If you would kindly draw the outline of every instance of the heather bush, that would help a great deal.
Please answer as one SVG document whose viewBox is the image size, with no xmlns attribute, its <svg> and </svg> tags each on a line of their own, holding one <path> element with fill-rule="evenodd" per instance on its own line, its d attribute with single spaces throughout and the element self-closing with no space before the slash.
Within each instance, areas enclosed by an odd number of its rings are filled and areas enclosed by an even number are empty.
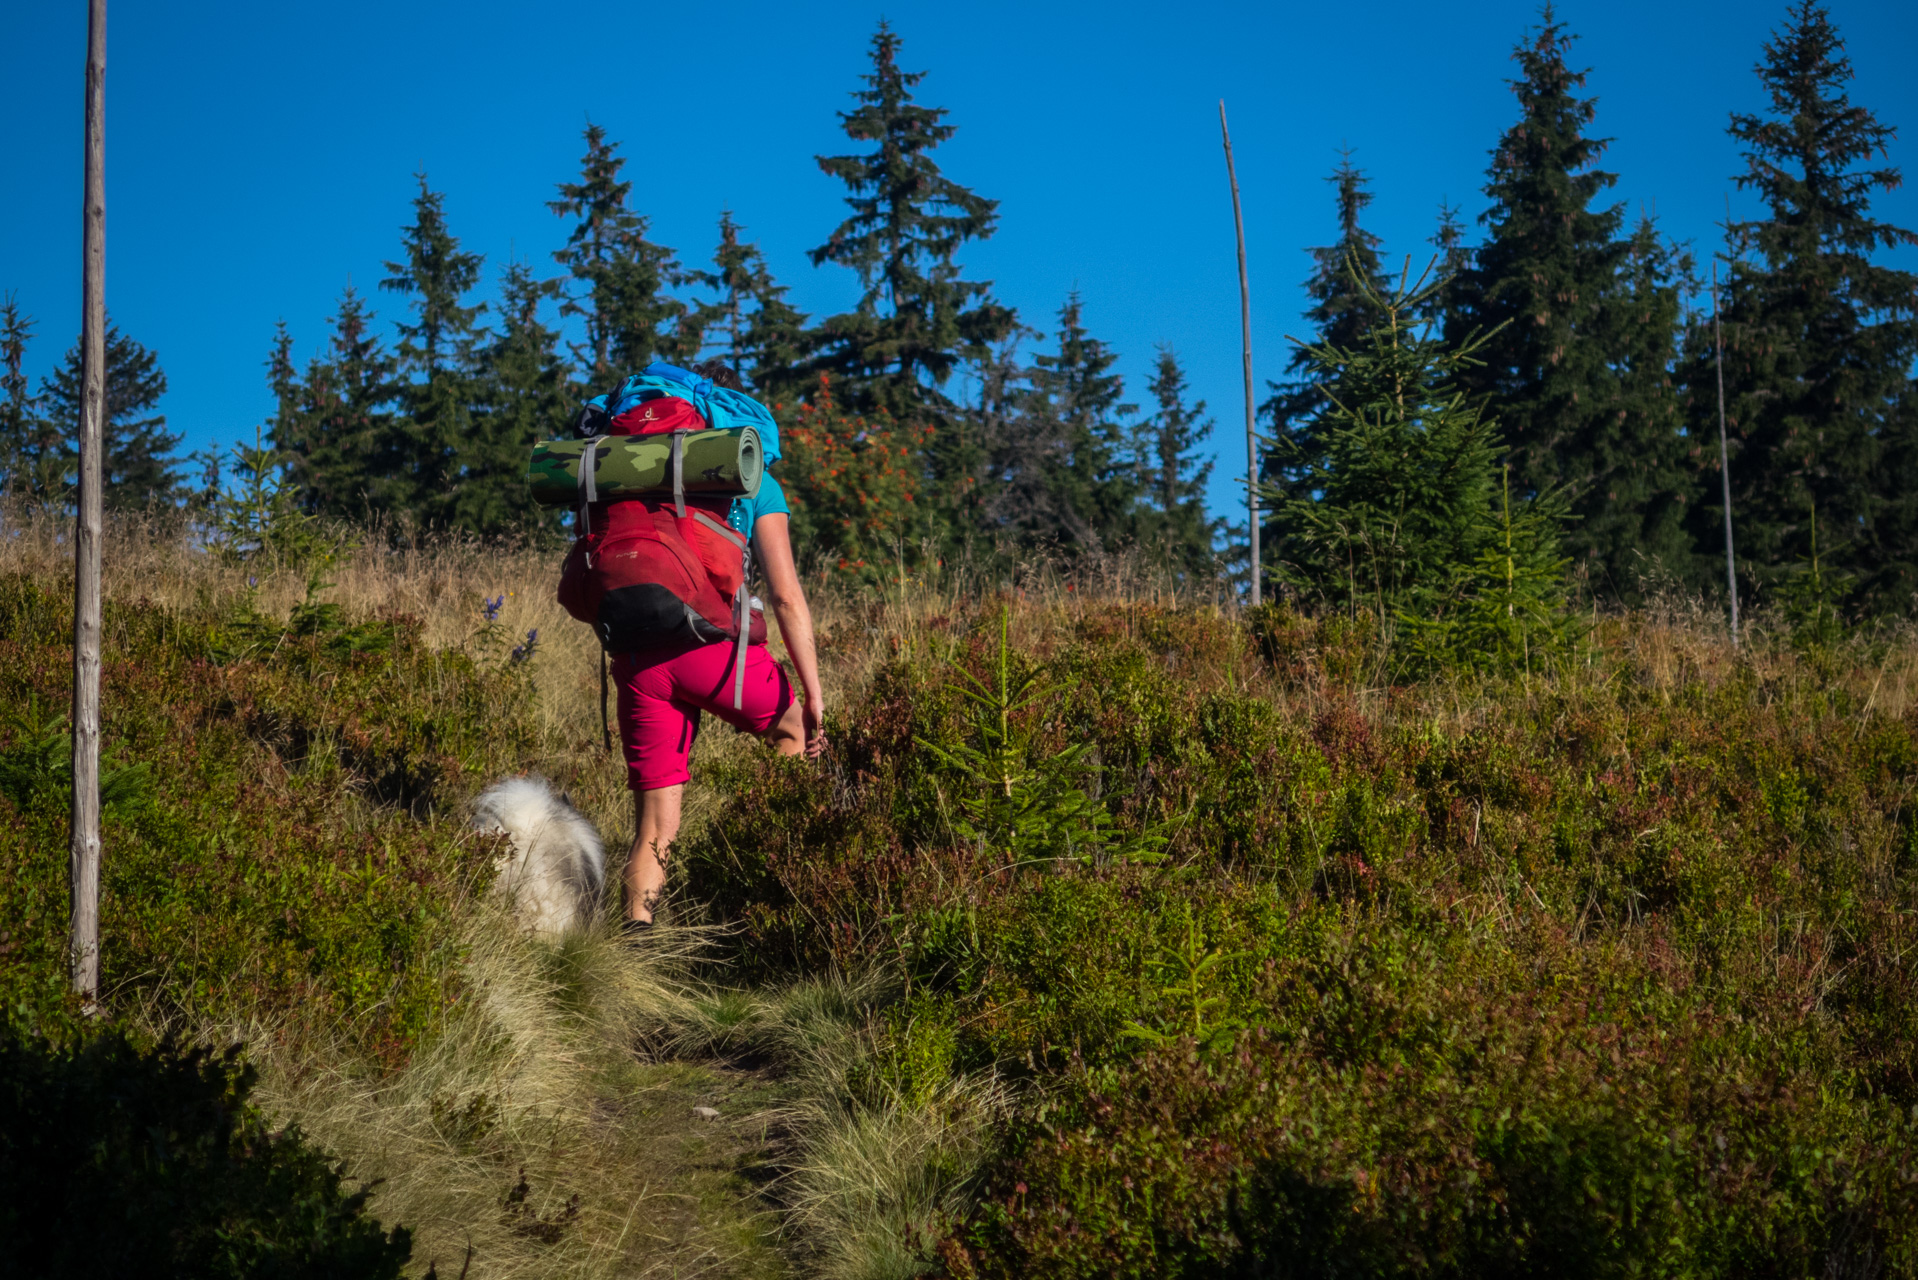
<svg viewBox="0 0 1918 1280">
<path fill-rule="evenodd" d="M 957 1273 L 985 1276 L 1488 1275 L 1702 1275 L 1907 1274 L 1914 1262 L 1911 1123 L 1898 1107 L 1840 1098 L 1793 1074 L 1748 1031 L 1675 1001 L 1655 1010 L 1588 1004 L 1589 995 L 1465 980 L 1374 940 L 1346 939 L 1337 969 L 1315 975 L 1320 1011 L 1209 1054 L 1192 1041 L 1152 1049 L 1137 1061 L 1073 1075 L 1023 1127 L 968 1228 L 947 1248 Z"/>
<path fill-rule="evenodd" d="M 1915 715 L 1880 699 L 1895 652 L 1859 644 L 1805 654 L 1758 634 L 1744 654 L 1684 643 L 1650 616 L 1604 621 L 1578 660 L 1512 676 L 1443 666 L 1422 683 L 1388 686 L 1373 627 L 1271 606 L 1242 626 L 1214 613 L 1128 603 L 1019 614 L 1024 641 L 1002 656 L 999 605 L 933 620 L 935 640 L 900 652 L 835 726 L 835 753 L 822 770 L 748 759 L 730 766 L 729 798 L 687 850 L 687 886 L 739 932 L 735 961 L 761 978 L 831 968 L 896 970 L 907 994 L 885 1023 L 869 1071 L 909 1095 L 982 1070 L 1024 1082 L 1023 1122 L 1007 1131 L 981 1207 L 942 1246 L 949 1268 L 993 1275 L 1908 1273 L 1915 1264 L 1918 1174 L 1908 1163 L 1918 1041 L 1913 1000 Z M 1021 779 L 1060 760 L 1096 770 L 1076 786 L 1119 840 L 1162 831 L 1164 862 L 1079 858 L 979 838 L 979 819 Z M 979 691 L 1041 685 L 1048 695 L 1008 709 L 1003 733 L 981 729 Z"/>
<path fill-rule="evenodd" d="M 102 900 L 103 965 L 114 999 L 211 1022 L 283 1015 L 325 1026 L 341 1023 L 388 1056 L 405 1052 L 456 994 L 457 943 L 450 922 L 457 901 L 486 885 L 492 849 L 461 834 L 455 809 L 480 781 L 525 751 L 530 680 L 522 666 L 423 647 L 416 622 L 397 616 L 351 624 L 310 597 L 283 622 L 260 616 L 244 598 L 233 609 L 167 610 L 140 601 L 107 603 L 103 735 L 107 785 Z M 65 724 L 44 709 L 67 704 L 70 612 L 64 593 L 24 576 L 0 580 L 0 700 L 20 709 L 0 739 L 0 1002 L 14 1023 L 56 1025 L 70 1014 L 60 993 L 65 965 L 67 895 L 65 858 L 47 856 L 66 845 Z"/>
<path fill-rule="evenodd" d="M 1810 634 L 1757 619 L 1738 652 L 1680 612 L 1606 618 L 1548 664 L 1435 662 L 1415 681 L 1371 618 L 1275 604 L 1246 616 L 1075 592 L 825 598 L 820 626 L 836 711 L 823 763 L 781 760 L 721 734 L 704 737 L 673 893 L 679 919 L 707 917 L 706 953 L 635 959 L 598 934 L 547 952 L 495 931 L 471 908 L 493 850 L 458 832 L 457 804 L 494 776 L 537 762 L 606 817 L 620 800 L 594 752 L 593 677 L 556 620 L 495 595 L 498 564 L 477 579 L 430 566 L 400 588 L 353 555 L 320 579 L 171 591 L 164 608 L 123 585 L 108 596 L 104 930 L 108 1009 L 138 1024 L 268 1028 L 268 1103 L 387 1183 L 377 1196 L 450 1275 L 470 1233 L 486 1254 L 616 1266 L 626 1231 L 602 1189 L 642 1182 L 656 1126 L 601 1131 L 640 1096 L 632 1052 L 700 1059 L 742 1053 L 795 1092 L 781 1201 L 824 1272 L 1027 1274 L 1911 1274 L 1918 1007 L 1913 991 L 1918 751 L 1909 637 Z M 0 806 L 0 989 L 9 1022 L 61 1038 L 76 1030 L 63 972 L 67 636 L 63 583 L 44 572 L 0 579 Z M 551 635 L 530 661 L 517 637 L 535 622 Z M 393 600 L 428 603 L 424 623 L 394 614 Z"/>
</svg>

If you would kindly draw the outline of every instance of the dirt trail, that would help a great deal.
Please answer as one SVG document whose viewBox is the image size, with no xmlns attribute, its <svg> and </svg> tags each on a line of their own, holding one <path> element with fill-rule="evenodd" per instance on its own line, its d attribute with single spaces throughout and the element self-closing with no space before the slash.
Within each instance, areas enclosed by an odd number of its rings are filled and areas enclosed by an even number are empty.
<svg viewBox="0 0 1918 1280">
<path fill-rule="evenodd" d="M 629 1260 L 630 1274 L 763 1280 L 794 1275 L 796 1270 L 779 1234 L 780 1224 L 771 1189 L 788 1146 L 785 1118 L 794 1095 L 790 1086 L 766 1071 L 713 1063 L 634 1063 L 605 1079 L 591 1113 L 595 1135 L 645 1173 L 635 1180 L 637 1196 L 621 1253 Z"/>
</svg>

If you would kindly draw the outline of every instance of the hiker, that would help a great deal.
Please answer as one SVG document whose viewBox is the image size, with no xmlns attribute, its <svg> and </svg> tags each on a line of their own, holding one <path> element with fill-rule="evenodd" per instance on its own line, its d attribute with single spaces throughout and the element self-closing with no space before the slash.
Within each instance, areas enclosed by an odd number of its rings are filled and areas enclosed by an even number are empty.
<svg viewBox="0 0 1918 1280">
<path fill-rule="evenodd" d="M 795 700 L 787 674 L 763 642 L 746 647 L 744 705 L 736 711 L 725 694 L 737 675 L 733 668 L 736 646 L 727 640 L 671 652 L 618 655 L 614 660 L 620 732 L 635 803 L 636 836 L 625 874 L 626 931 L 634 933 L 650 926 L 665 879 L 670 849 L 679 829 L 690 754 L 703 711 L 709 711 L 741 731 L 759 734 L 780 754 L 817 757 L 824 748 L 821 692 L 810 610 L 797 573 L 789 531 L 789 507 L 778 481 L 770 473 L 761 476 L 757 494 L 732 500 L 728 524 L 753 540 L 753 561 L 760 571 L 788 654 L 796 670 L 803 700 Z M 743 392 L 742 380 L 720 360 L 700 364 L 695 371 L 721 387 Z"/>
<path fill-rule="evenodd" d="M 680 487 L 696 469 L 680 453 L 690 433 L 739 421 L 757 429 L 766 465 L 777 459 L 777 430 L 769 413 L 745 394 L 737 373 L 717 359 L 689 371 L 657 362 L 589 403 L 575 432 L 582 438 L 649 435 L 672 439 L 673 497 L 596 503 L 590 481 L 581 479 L 580 534 L 561 580 L 560 599 L 570 612 L 594 625 L 610 658 L 620 736 L 634 803 L 636 835 L 625 873 L 625 931 L 632 936 L 650 927 L 665 882 L 670 851 L 679 829 L 690 755 L 704 712 L 761 737 L 782 754 L 816 757 L 824 750 L 823 707 L 810 610 L 798 578 L 788 527 L 790 510 L 777 479 L 761 470 L 756 492 L 724 502 Z M 801 698 L 765 643 L 762 606 L 749 581 L 756 565 L 797 677 Z M 694 559 L 702 565 L 708 580 L 688 581 L 676 565 Z M 632 582 L 620 586 L 622 565 L 657 560 L 629 572 Z M 675 544 L 680 561 L 659 554 L 665 543 Z"/>
</svg>

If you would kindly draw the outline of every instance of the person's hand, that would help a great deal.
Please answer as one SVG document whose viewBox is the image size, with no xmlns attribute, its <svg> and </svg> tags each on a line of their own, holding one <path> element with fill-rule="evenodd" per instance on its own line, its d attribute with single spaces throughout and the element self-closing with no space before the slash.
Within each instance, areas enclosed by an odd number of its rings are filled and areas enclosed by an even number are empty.
<svg viewBox="0 0 1918 1280">
<path fill-rule="evenodd" d="M 802 708 L 802 722 L 805 744 L 805 755 L 809 758 L 818 758 L 824 751 L 826 743 L 823 727 L 823 698 L 815 691 L 805 697 Z"/>
</svg>

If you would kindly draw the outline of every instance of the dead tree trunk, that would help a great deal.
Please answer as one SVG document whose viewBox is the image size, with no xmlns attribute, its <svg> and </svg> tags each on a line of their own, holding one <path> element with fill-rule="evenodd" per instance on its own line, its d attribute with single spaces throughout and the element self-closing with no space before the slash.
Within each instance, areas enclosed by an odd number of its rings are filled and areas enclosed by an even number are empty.
<svg viewBox="0 0 1918 1280">
<path fill-rule="evenodd" d="M 101 546 L 105 377 L 104 231 L 104 97 L 106 0 L 90 0 L 86 81 L 83 225 L 82 398 L 78 446 L 79 474 L 75 545 L 70 872 L 70 946 L 72 986 L 90 1008 L 100 986 L 98 914 L 101 858 L 99 772 L 101 637 Z"/>
<path fill-rule="evenodd" d="M 1721 479 L 1725 536 L 1725 552 L 1730 608 L 1730 635 L 1735 649 L 1739 644 L 1739 609 L 1738 590 L 1736 585 L 1724 389 L 1722 335 L 1720 328 L 1716 260 L 1712 266 L 1713 321 L 1718 407 L 1718 418 L 1721 452 Z"/>
<path fill-rule="evenodd" d="M 1261 563 L 1258 494 L 1258 461 L 1256 441 L 1253 368 L 1249 311 L 1249 290 L 1242 211 L 1224 105 L 1221 99 L 1219 106 L 1223 142 L 1234 211 L 1241 304 L 1245 424 L 1248 456 L 1247 493 L 1250 569 L 1250 601 L 1255 607 L 1261 600 Z"/>
</svg>

